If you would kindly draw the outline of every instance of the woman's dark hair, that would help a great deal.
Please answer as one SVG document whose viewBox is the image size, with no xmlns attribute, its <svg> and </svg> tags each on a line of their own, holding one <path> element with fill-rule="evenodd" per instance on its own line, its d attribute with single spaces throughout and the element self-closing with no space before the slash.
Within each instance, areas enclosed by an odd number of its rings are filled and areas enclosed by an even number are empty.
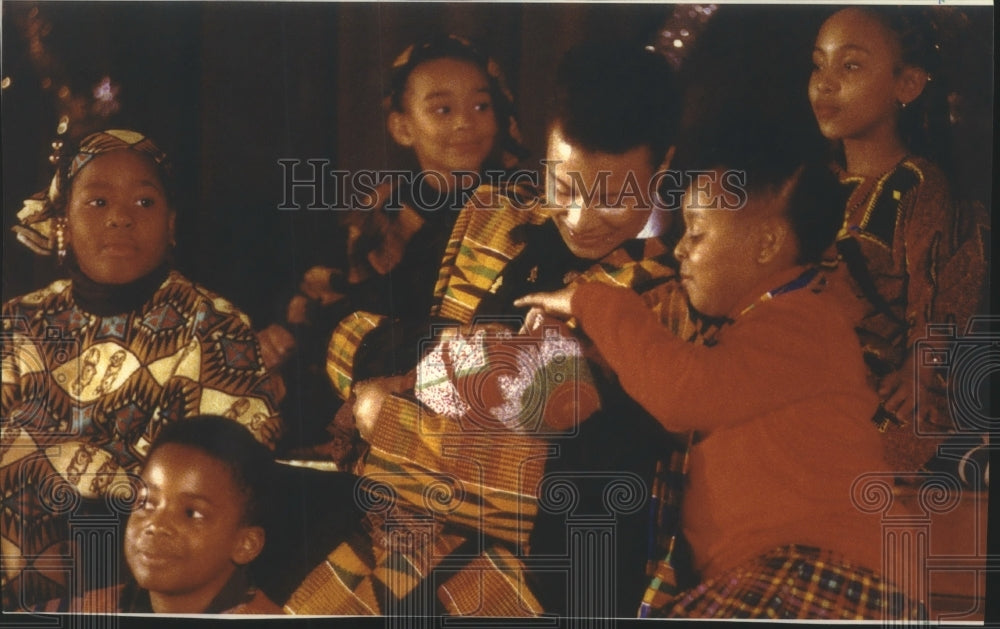
<svg viewBox="0 0 1000 629">
<path fill-rule="evenodd" d="M 176 444 L 198 449 L 226 466 L 244 501 L 242 523 L 252 526 L 267 526 L 266 512 L 272 496 L 274 476 L 274 459 L 268 448 L 256 440 L 248 429 L 234 420 L 212 415 L 203 415 L 168 423 L 158 434 L 147 456 L 148 462 L 156 451 L 167 444 Z"/>
<path fill-rule="evenodd" d="M 679 112 L 679 87 L 668 61 L 661 55 L 633 42 L 608 42 L 596 41 L 579 45 L 565 54 L 557 70 L 554 107 L 550 116 L 551 124 L 557 126 L 566 138 L 588 150 L 612 154 L 620 154 L 641 146 L 649 147 L 655 167 L 662 162 L 669 147 L 674 144 Z"/>
<path fill-rule="evenodd" d="M 917 67 L 927 72 L 929 79 L 920 95 L 899 112 L 897 129 L 900 137 L 910 152 L 933 160 L 942 165 L 950 163 L 948 152 L 949 114 L 948 94 L 950 78 L 945 72 L 946 66 L 942 61 L 942 33 L 929 11 L 911 7 L 877 6 L 857 7 L 878 21 L 896 40 L 899 46 L 901 67 L 895 69 L 900 72 L 903 67 Z"/>
</svg>

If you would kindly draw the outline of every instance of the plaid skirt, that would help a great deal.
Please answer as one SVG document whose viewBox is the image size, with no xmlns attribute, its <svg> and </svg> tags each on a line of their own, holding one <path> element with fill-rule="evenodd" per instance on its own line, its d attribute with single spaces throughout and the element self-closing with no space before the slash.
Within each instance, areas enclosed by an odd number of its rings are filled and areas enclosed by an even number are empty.
<svg viewBox="0 0 1000 629">
<path fill-rule="evenodd" d="M 809 547 L 792 545 L 778 548 L 677 595 L 664 605 L 658 605 L 650 615 L 663 617 L 805 619 L 852 620 L 927 619 L 927 612 L 923 605 L 909 601 L 905 595 L 872 570 L 852 564 L 836 553 Z"/>
</svg>

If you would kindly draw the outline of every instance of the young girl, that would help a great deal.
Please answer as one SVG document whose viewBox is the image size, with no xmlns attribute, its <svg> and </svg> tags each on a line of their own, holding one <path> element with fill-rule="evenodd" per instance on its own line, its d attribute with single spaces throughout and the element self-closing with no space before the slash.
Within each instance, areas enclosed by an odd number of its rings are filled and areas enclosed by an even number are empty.
<svg viewBox="0 0 1000 629">
<path fill-rule="evenodd" d="M 875 422 L 888 433 L 888 456 L 895 469 L 913 471 L 927 461 L 940 441 L 932 437 L 955 429 L 956 416 L 949 419 L 943 381 L 928 367 L 919 364 L 913 344 L 928 334 L 928 324 L 951 323 L 963 335 L 971 316 L 982 308 L 985 289 L 989 220 L 978 206 L 955 205 L 942 170 L 932 162 L 932 133 L 947 110 L 937 64 L 939 53 L 932 30 L 914 13 L 890 9 L 854 7 L 840 10 L 825 21 L 816 39 L 809 97 L 821 132 L 842 150 L 842 160 L 836 166 L 842 184 L 851 190 L 836 251 L 828 255 L 829 282 L 851 310 L 874 384 L 883 402 Z"/>
<path fill-rule="evenodd" d="M 107 130 L 85 137 L 77 150 L 61 155 L 57 172 L 47 191 L 28 200 L 20 215 L 19 236 L 64 261 L 70 278 L 3 304 L 2 438 L 0 442 L 0 485 L 5 495 L 16 495 L 0 513 L 4 541 L 3 608 L 14 609 L 61 596 L 67 585 L 62 567 L 52 571 L 30 560 L 52 554 L 86 557 L 86 550 L 69 550 L 68 517 L 82 515 L 70 508 L 82 498 L 103 500 L 119 491 L 127 473 L 140 465 L 162 426 L 201 413 L 220 414 L 245 426 L 260 441 L 273 447 L 281 433 L 277 389 L 260 361 L 258 345 L 246 316 L 224 299 L 171 270 L 168 258 L 174 242 L 175 212 L 167 157 L 150 139 L 132 130 Z"/>
<path fill-rule="evenodd" d="M 418 324 L 426 321 L 442 254 L 458 213 L 477 184 L 499 175 L 526 154 L 520 145 L 512 98 L 496 63 L 465 40 L 454 35 L 430 38 L 407 48 L 393 63 L 386 102 L 388 132 L 399 145 L 411 151 L 415 162 L 411 177 L 380 184 L 365 205 L 374 209 L 346 213 L 348 269 L 342 271 L 328 266 L 314 266 L 305 273 L 297 293 L 288 303 L 285 323 L 270 326 L 260 333 L 266 361 L 275 365 L 283 363 L 297 346 L 302 354 L 300 362 L 308 372 L 300 377 L 316 381 L 316 391 L 330 390 L 322 369 L 330 334 L 342 318 L 357 310 Z M 415 346 L 406 343 L 398 351 L 380 357 L 390 371 L 403 372 L 415 364 Z M 307 426 L 322 426 L 331 418 L 328 413 L 305 422 Z M 322 414 L 331 409 L 332 400 L 319 400 Z M 393 333 L 407 335 L 397 324 Z M 309 405 L 303 405 L 302 413 L 310 412 Z"/>
</svg>

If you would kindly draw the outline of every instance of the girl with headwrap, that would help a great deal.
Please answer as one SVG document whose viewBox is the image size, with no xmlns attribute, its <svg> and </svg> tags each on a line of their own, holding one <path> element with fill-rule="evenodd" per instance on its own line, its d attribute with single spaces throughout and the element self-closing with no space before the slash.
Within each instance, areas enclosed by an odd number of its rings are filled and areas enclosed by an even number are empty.
<svg viewBox="0 0 1000 629">
<path fill-rule="evenodd" d="M 116 572 L 117 542 L 106 548 L 71 548 L 74 538 L 93 539 L 72 532 L 86 525 L 88 511 L 102 498 L 111 510 L 127 511 L 132 497 L 129 476 L 143 461 L 154 438 L 165 424 L 200 414 L 220 414 L 245 426 L 258 440 L 273 448 L 283 428 L 277 410 L 281 386 L 266 373 L 248 318 L 227 301 L 169 268 L 176 216 L 166 155 L 149 138 L 130 130 L 107 130 L 85 137 L 77 150 L 59 156 L 57 170 L 48 190 L 29 199 L 18 216 L 17 239 L 39 253 L 55 253 L 70 277 L 3 304 L 2 387 L 2 438 L 0 442 L 0 487 L 6 500 L 0 518 L 4 560 L 2 580 L 4 610 L 18 609 L 96 584 L 83 581 L 81 575 L 92 573 L 103 579 Z M 80 561 L 102 561 L 107 570 L 77 571 Z"/>
</svg>

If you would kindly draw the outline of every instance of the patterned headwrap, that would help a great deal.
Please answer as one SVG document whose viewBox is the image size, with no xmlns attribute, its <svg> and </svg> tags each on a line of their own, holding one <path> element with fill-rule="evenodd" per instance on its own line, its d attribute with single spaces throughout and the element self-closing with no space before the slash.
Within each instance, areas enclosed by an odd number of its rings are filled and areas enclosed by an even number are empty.
<svg viewBox="0 0 1000 629">
<path fill-rule="evenodd" d="M 68 159 L 57 152 L 51 159 L 56 165 L 56 172 L 47 189 L 39 192 L 24 201 L 24 205 L 17 215 L 20 224 L 11 227 L 19 241 L 37 254 L 50 255 L 56 251 L 55 222 L 65 211 L 65 196 L 74 177 L 97 155 L 118 150 L 133 150 L 148 156 L 166 173 L 170 168 L 166 154 L 151 140 L 138 132 L 127 130 L 106 130 L 91 134 L 82 140 L 76 153 Z M 54 145 L 58 152 L 61 147 L 60 143 Z"/>
<path fill-rule="evenodd" d="M 497 145 L 501 152 L 501 163 L 504 168 L 511 168 L 529 153 L 523 145 L 515 113 L 514 99 L 498 63 L 492 58 L 482 52 L 471 41 L 459 36 L 450 34 L 432 37 L 407 47 L 395 60 L 390 69 L 388 89 L 383 104 L 386 111 L 402 111 L 402 100 L 409 74 L 421 63 L 435 59 L 452 58 L 471 62 L 481 68 L 487 76 L 500 132 Z"/>
</svg>

